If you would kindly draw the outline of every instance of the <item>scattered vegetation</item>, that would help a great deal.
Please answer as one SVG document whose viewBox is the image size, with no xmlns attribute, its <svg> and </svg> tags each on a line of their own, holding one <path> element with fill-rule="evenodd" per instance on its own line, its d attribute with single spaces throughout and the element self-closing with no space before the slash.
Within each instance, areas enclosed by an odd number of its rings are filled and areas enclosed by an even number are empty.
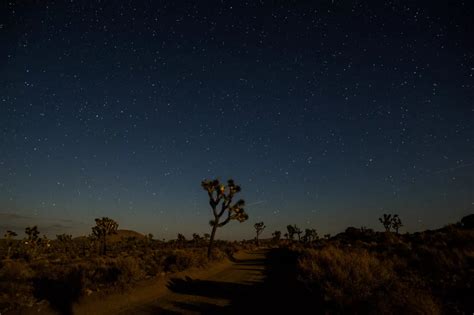
<svg viewBox="0 0 474 315">
<path fill-rule="evenodd" d="M 5 239 L 0 240 L 0 312 L 33 306 L 43 300 L 47 300 L 51 306 L 63 314 L 70 314 L 73 303 L 82 296 L 116 289 L 127 289 L 138 281 L 155 277 L 159 278 L 168 273 L 181 271 L 194 267 L 202 267 L 208 264 L 207 250 L 208 240 L 194 233 L 192 240 L 187 240 L 181 233 L 179 238 L 165 242 L 131 231 L 117 230 L 118 224 L 110 218 L 97 219 L 91 236 L 74 238 L 67 234 L 60 234 L 53 240 L 39 238 L 40 232 L 37 227 L 27 228 L 24 240 L 15 239 L 16 233 L 5 233 Z M 235 242 L 215 241 L 211 260 L 220 260 L 231 256 L 240 248 L 245 246 Z"/>
<path fill-rule="evenodd" d="M 328 313 L 399 314 L 466 314 L 472 312 L 473 307 L 472 296 L 474 285 L 474 229 L 465 228 L 462 224 L 457 224 L 433 231 L 427 231 L 401 235 L 397 234 L 376 232 L 366 228 L 347 228 L 345 232 L 332 237 L 308 244 L 291 243 L 289 247 L 300 256 L 297 264 L 298 278 L 312 294 L 315 302 Z M 390 223 L 399 216 L 391 216 Z"/>
<path fill-rule="evenodd" d="M 126 289 L 138 281 L 206 265 L 211 261 L 232 257 L 236 251 L 266 244 L 294 259 L 285 277 L 286 282 L 292 277 L 309 295 L 309 301 L 326 314 L 352 313 L 363 314 L 470 314 L 474 306 L 472 299 L 474 284 L 474 215 L 465 216 L 459 223 L 433 231 L 399 234 L 399 230 L 403 225 L 399 215 L 385 214 L 379 218 L 386 232 L 378 232 L 365 227 L 349 227 L 343 232 L 332 237 L 329 233 L 320 238 L 315 228 L 300 229 L 297 225 L 288 225 L 285 240 L 281 239 L 281 231 L 274 231 L 270 240 L 260 240 L 260 236 L 266 227 L 263 221 L 255 223 L 256 241 L 228 242 L 215 240 L 216 230 L 232 220 L 245 221 L 249 218 L 243 208 L 243 199 L 233 203 L 233 198 L 241 189 L 230 179 L 226 186 L 216 180 L 202 182 L 202 187 L 207 191 L 214 218 L 211 222 L 212 232 L 201 236 L 195 232 L 189 240 L 181 233 L 168 242 L 155 240 L 152 234 L 144 235 L 131 231 L 118 230 L 118 223 L 106 217 L 96 219 L 90 236 L 73 238 L 70 234 L 57 234 L 55 241 L 41 236 L 37 226 L 27 227 L 23 240 L 16 239 L 17 233 L 8 230 L 0 242 L 0 313 L 33 305 L 45 300 L 61 314 L 72 314 L 72 305 L 82 296 L 113 288 Z"/>
</svg>

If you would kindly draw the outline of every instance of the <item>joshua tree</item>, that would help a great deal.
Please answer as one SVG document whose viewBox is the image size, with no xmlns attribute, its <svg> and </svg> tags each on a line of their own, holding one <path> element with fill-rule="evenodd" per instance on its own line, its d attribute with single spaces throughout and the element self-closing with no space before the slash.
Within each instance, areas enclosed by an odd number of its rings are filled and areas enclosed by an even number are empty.
<svg viewBox="0 0 474 315">
<path fill-rule="evenodd" d="M 92 232 L 95 238 L 97 238 L 102 244 L 102 255 L 106 255 L 106 249 L 107 251 L 106 243 L 106 239 L 108 235 L 116 234 L 117 232 L 118 227 L 118 223 L 111 219 L 107 217 L 102 217 L 101 219 L 97 218 L 95 219 L 96 225 L 97 226 L 92 227 Z"/>
<path fill-rule="evenodd" d="M 285 233 L 284 236 L 286 240 L 289 240 L 289 234 L 287 233 Z"/>
<path fill-rule="evenodd" d="M 281 238 L 281 231 L 276 231 L 272 233 L 274 243 L 275 242 L 279 242 L 279 241 Z"/>
<path fill-rule="evenodd" d="M 214 180 L 206 180 L 202 181 L 201 185 L 204 190 L 207 191 L 209 198 L 209 203 L 211 207 L 214 219 L 209 222 L 212 228 L 208 250 L 208 258 L 212 257 L 211 256 L 213 243 L 217 228 L 222 227 L 232 220 L 238 220 L 239 222 L 243 222 L 247 220 L 248 216 L 243 208 L 245 204 L 244 200 L 241 199 L 233 204 L 232 203 L 234 196 L 241 191 L 240 186 L 236 185 L 232 179 L 228 179 L 227 186 L 221 183 L 216 179 Z M 222 222 L 221 219 L 227 211 L 227 216 Z M 218 208 L 220 203 L 220 210 Z"/>
<path fill-rule="evenodd" d="M 395 214 L 392 219 L 391 222 L 391 226 L 395 231 L 398 235 L 399 231 L 399 228 L 403 226 L 402 222 L 398 214 Z"/>
<path fill-rule="evenodd" d="M 178 233 L 177 237 L 177 241 L 178 245 L 183 246 L 185 245 L 186 241 L 186 239 L 184 235 L 180 233 Z"/>
<path fill-rule="evenodd" d="M 203 237 L 206 243 L 210 238 L 210 234 L 209 233 L 205 233 L 204 232 Z"/>
<path fill-rule="evenodd" d="M 295 232 L 296 234 L 295 226 L 291 225 L 287 225 L 287 232 L 288 230 L 287 236 L 288 234 L 287 238 L 291 240 L 295 239 L 294 238 Z"/>
<path fill-rule="evenodd" d="M 302 230 L 298 227 L 295 225 L 289 225 L 287 226 L 288 236 L 290 240 L 294 240 L 295 233 L 296 234 L 298 235 L 298 239 L 300 242 L 301 238 Z"/>
<path fill-rule="evenodd" d="M 259 235 L 262 233 L 266 226 L 265 227 L 264 222 L 259 222 L 254 224 L 254 227 L 256 231 L 256 243 L 258 247 L 259 245 Z"/>
<path fill-rule="evenodd" d="M 28 227 L 25 229 L 25 233 L 27 236 L 27 240 L 28 244 L 36 245 L 37 244 L 39 240 L 39 236 L 40 232 L 38 230 L 37 226 L 32 226 L 34 227 Z"/>
<path fill-rule="evenodd" d="M 390 214 L 383 214 L 383 217 L 380 217 L 379 220 L 385 228 L 386 232 L 390 232 L 390 230 L 392 226 L 392 215 Z"/>
<path fill-rule="evenodd" d="M 201 245 L 202 238 L 199 234 L 195 233 L 193 233 L 192 236 L 194 244 L 195 247 L 199 246 L 200 243 Z"/>
<path fill-rule="evenodd" d="M 309 243 L 317 239 L 318 237 L 317 231 L 314 229 L 305 229 L 305 233 L 303 237 L 304 242 L 308 242 Z"/>
<path fill-rule="evenodd" d="M 8 245 L 7 255 L 7 259 L 9 259 L 11 254 L 11 250 L 13 243 L 12 239 L 17 236 L 17 233 L 13 232 L 15 231 L 7 230 L 5 234 L 4 233 L 4 237 L 7 241 Z"/>
<path fill-rule="evenodd" d="M 300 228 L 295 225 L 294 226 L 294 231 L 298 236 L 298 241 L 301 241 L 301 235 L 303 232 Z"/>
</svg>

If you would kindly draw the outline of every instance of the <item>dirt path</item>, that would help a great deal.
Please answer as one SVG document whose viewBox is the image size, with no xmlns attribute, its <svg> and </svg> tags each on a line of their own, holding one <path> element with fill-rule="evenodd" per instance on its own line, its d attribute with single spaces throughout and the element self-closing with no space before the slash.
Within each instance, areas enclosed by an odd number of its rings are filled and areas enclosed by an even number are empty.
<svg viewBox="0 0 474 315">
<path fill-rule="evenodd" d="M 218 264 L 207 270 L 196 270 L 186 271 L 152 283 L 145 284 L 123 294 L 115 294 L 101 298 L 90 298 L 74 306 L 74 314 L 195 314 L 208 313 L 229 307 L 237 295 L 245 294 L 252 286 L 263 283 L 267 250 L 252 251 L 245 251 L 238 253 L 234 262 L 226 262 Z"/>
<path fill-rule="evenodd" d="M 266 251 L 261 250 L 253 252 L 243 252 L 236 256 L 236 261 L 230 264 L 216 273 L 206 273 L 199 275 L 190 276 L 186 275 L 170 279 L 167 285 L 167 292 L 158 296 L 150 303 L 130 307 L 121 311 L 117 314 L 134 314 L 138 315 L 151 314 L 191 314 L 212 313 L 229 308 L 236 295 L 241 295 L 249 291 L 252 286 L 263 283 L 265 267 L 265 255 Z"/>
<path fill-rule="evenodd" d="M 227 261 L 217 264 L 213 264 L 209 269 L 195 269 L 141 283 L 126 292 L 111 294 L 105 296 L 93 295 L 85 298 L 73 306 L 73 315 L 108 314 L 130 314 L 134 315 L 157 314 L 250 314 L 258 313 L 269 314 L 290 314 L 309 310 L 307 303 L 312 300 L 296 279 L 296 257 L 291 255 L 288 251 L 275 249 L 271 250 L 262 249 L 254 251 L 243 251 L 236 255 L 233 262 Z M 44 309 L 40 314 L 53 314 Z M 318 313 L 314 308 L 311 313 Z M 22 314 L 33 314 L 33 312 L 27 312 Z"/>
</svg>

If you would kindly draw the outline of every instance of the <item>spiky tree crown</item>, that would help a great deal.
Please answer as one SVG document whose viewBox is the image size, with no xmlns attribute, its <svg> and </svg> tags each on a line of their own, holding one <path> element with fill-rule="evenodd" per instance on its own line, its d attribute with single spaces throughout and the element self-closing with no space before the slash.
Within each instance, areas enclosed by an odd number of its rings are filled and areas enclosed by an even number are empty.
<svg viewBox="0 0 474 315">
<path fill-rule="evenodd" d="M 221 218 L 226 211 L 228 215 L 226 219 L 217 226 L 221 227 L 226 224 L 231 220 L 236 220 L 240 222 L 246 221 L 249 218 L 244 209 L 245 202 L 242 198 L 233 204 L 231 203 L 235 195 L 241 191 L 241 188 L 231 179 L 227 180 L 227 185 L 222 184 L 218 179 L 206 180 L 202 181 L 201 185 L 204 190 L 207 191 L 209 198 L 209 203 L 213 211 L 214 217 L 217 219 Z M 211 219 L 210 224 L 214 225 L 216 221 Z M 219 204 L 221 204 L 220 209 L 217 209 Z"/>
<path fill-rule="evenodd" d="M 264 230 L 266 226 L 265 227 L 264 222 L 257 222 L 259 223 L 255 223 L 254 225 L 255 231 L 256 229 L 257 234 L 259 234 Z"/>
<path fill-rule="evenodd" d="M 92 228 L 93 235 L 98 238 L 104 237 L 111 234 L 116 234 L 117 232 L 118 227 L 118 223 L 112 219 L 111 219 L 107 217 L 103 217 L 101 218 L 96 218 L 95 220 L 96 224 L 97 225 Z"/>
</svg>

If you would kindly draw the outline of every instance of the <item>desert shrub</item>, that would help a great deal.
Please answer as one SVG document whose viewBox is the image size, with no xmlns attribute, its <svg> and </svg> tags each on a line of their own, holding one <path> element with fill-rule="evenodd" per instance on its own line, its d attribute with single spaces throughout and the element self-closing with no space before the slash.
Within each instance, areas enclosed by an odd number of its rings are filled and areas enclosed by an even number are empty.
<svg viewBox="0 0 474 315">
<path fill-rule="evenodd" d="M 33 288 L 30 282 L 31 278 L 34 276 L 34 272 L 26 262 L 19 260 L 14 261 L 12 260 L 5 260 L 1 262 L 0 271 L 0 310 L 6 310 L 18 308 L 19 306 L 32 305 L 34 301 L 33 292 Z"/>
<path fill-rule="evenodd" d="M 320 250 L 305 250 L 298 261 L 299 278 L 309 289 L 323 300 L 329 308 L 337 312 L 376 313 L 395 314 L 400 312 L 414 314 L 434 314 L 439 313 L 438 306 L 432 297 L 425 291 L 412 286 L 407 282 L 402 280 L 395 271 L 391 262 L 381 260 L 373 254 L 363 249 L 339 248 L 332 246 L 328 246 Z M 423 298 L 423 304 L 414 299 Z"/>
<path fill-rule="evenodd" d="M 164 270 L 172 272 L 182 271 L 191 267 L 201 267 L 205 265 L 208 261 L 205 253 L 201 250 L 189 250 L 191 249 L 183 250 L 179 249 L 174 251 L 165 258 L 164 263 Z"/>
<path fill-rule="evenodd" d="M 121 257 L 117 258 L 114 262 L 115 267 L 119 270 L 119 273 L 117 281 L 122 285 L 128 285 L 133 282 L 139 280 L 143 279 L 145 274 L 144 270 L 141 268 L 140 263 L 138 259 L 134 257 L 129 256 L 127 257 Z"/>
</svg>

